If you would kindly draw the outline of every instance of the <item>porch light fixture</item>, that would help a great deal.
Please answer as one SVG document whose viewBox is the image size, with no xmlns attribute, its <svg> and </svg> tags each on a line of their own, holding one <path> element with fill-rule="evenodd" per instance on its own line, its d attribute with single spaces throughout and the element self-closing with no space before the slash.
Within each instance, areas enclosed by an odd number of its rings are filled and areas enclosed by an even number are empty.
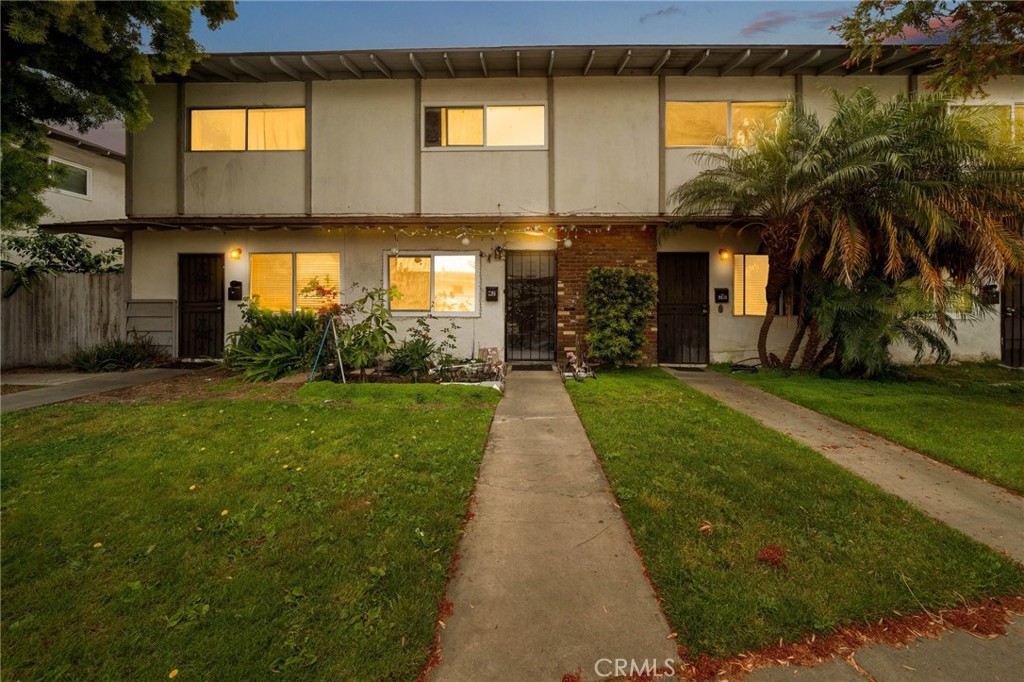
<svg viewBox="0 0 1024 682">
<path fill-rule="evenodd" d="M 237 247 L 230 249 L 229 254 L 230 259 L 235 260 L 240 260 L 242 253 L 242 249 L 240 248 Z"/>
<path fill-rule="evenodd" d="M 718 251 L 719 257 L 721 261 L 727 261 L 731 258 L 731 254 L 729 250 L 723 248 Z"/>
</svg>

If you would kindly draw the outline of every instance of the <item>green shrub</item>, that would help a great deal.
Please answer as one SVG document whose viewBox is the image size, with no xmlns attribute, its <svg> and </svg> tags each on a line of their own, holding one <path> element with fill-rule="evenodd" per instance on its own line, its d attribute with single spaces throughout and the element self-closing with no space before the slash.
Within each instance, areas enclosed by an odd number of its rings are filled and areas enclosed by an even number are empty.
<svg viewBox="0 0 1024 682">
<path fill-rule="evenodd" d="M 287 312 L 274 312 L 258 307 L 258 302 L 250 300 L 242 304 L 243 323 L 239 330 L 228 335 L 228 343 L 224 352 L 225 363 L 232 368 L 244 370 L 243 378 L 247 381 L 272 381 L 293 372 L 309 369 L 312 365 L 322 333 L 322 329 L 315 314 L 309 311 Z"/>
<path fill-rule="evenodd" d="M 405 376 L 411 375 L 415 377 L 427 374 L 432 364 L 432 359 L 437 351 L 437 345 L 430 337 L 430 328 L 425 319 L 419 318 L 416 322 L 416 328 L 410 332 L 409 336 L 392 351 L 388 369 L 393 373 Z"/>
<path fill-rule="evenodd" d="M 641 358 L 649 315 L 656 305 L 656 280 L 653 274 L 620 267 L 597 267 L 589 270 L 584 296 L 588 331 L 586 335 L 588 354 L 592 357 L 615 366 L 635 362 Z"/>
<path fill-rule="evenodd" d="M 153 367 L 160 362 L 170 359 L 167 352 L 148 337 L 135 335 L 133 338 L 125 340 L 115 340 L 100 344 L 89 349 L 78 349 L 72 360 L 72 366 L 77 370 L 87 372 L 99 372 L 124 371 L 132 369 Z"/>
</svg>

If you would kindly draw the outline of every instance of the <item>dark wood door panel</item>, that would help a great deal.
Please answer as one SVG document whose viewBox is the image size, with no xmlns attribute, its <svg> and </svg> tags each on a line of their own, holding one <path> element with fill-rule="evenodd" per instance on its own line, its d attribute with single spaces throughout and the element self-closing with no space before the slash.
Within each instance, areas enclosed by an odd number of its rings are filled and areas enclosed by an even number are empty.
<svg viewBox="0 0 1024 682">
<path fill-rule="evenodd" d="M 709 262 L 707 253 L 658 253 L 658 361 L 667 364 L 707 364 L 709 360 Z"/>
<path fill-rule="evenodd" d="M 221 357 L 223 353 L 224 339 L 224 262 L 222 254 L 179 254 L 179 284 L 178 288 L 179 324 L 178 356 L 187 358 Z"/>
</svg>

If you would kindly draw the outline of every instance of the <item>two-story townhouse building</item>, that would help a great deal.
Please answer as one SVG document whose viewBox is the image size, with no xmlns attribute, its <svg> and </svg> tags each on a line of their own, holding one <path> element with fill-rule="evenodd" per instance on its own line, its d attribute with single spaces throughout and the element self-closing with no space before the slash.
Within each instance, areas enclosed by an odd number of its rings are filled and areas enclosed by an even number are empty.
<svg viewBox="0 0 1024 682">
<path fill-rule="evenodd" d="M 671 190 L 700 171 L 693 154 L 731 139 L 741 142 L 755 124 L 795 98 L 824 118 L 829 115 L 829 88 L 847 92 L 867 83 L 884 96 L 918 91 L 933 61 L 930 52 L 891 48 L 875 66 L 846 67 L 848 49 L 835 46 L 687 46 L 439 49 L 212 55 L 196 65 L 186 77 L 147 88 L 154 123 L 129 138 L 125 221 L 81 222 L 68 229 L 124 239 L 137 329 L 161 330 L 177 356 L 219 356 L 227 333 L 240 326 L 239 297 L 258 295 L 263 306 L 289 310 L 312 303 L 301 291 L 313 277 L 342 287 L 396 286 L 403 295 L 390 303 L 400 326 L 426 315 L 456 320 L 462 355 L 497 346 L 508 360 L 548 361 L 561 357 L 584 331 L 583 288 L 589 267 L 620 264 L 658 274 L 659 306 L 650 323 L 646 362 L 702 363 L 751 357 L 765 308 L 764 281 L 767 265 L 755 228 L 709 220 L 669 231 Z M 1000 357 L 1006 344 L 1022 344 L 1019 317 L 991 318 L 960 329 L 959 357 Z M 1024 117 L 1024 76 L 1012 75 L 990 84 L 988 102 L 1006 107 L 1009 116 Z M 784 317 L 773 328 L 772 344 L 784 346 L 796 322 Z"/>
</svg>

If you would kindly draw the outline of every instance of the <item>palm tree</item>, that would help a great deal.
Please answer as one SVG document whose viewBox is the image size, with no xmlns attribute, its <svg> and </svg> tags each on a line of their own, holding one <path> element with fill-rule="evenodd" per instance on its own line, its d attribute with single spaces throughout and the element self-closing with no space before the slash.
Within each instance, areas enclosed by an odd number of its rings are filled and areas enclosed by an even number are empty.
<svg viewBox="0 0 1024 682">
<path fill-rule="evenodd" d="M 767 353 L 767 339 L 781 291 L 796 272 L 806 269 L 852 289 L 864 276 L 875 276 L 894 285 L 914 276 L 939 308 L 944 302 L 947 275 L 961 283 L 1003 279 L 1007 270 L 1024 272 L 1024 170 L 1020 143 L 1000 142 L 983 119 L 959 111 L 948 114 L 948 103 L 935 95 L 880 101 L 868 87 L 846 97 L 833 93 L 833 116 L 826 125 L 794 103 L 780 113 L 775 129 L 762 129 L 751 146 L 698 154 L 706 169 L 671 194 L 680 223 L 695 217 L 722 217 L 725 221 L 758 227 L 769 261 L 767 312 L 758 337 L 758 355 L 763 366 L 790 365 L 808 328 L 811 336 L 806 353 L 818 354 L 818 323 L 806 309 L 783 362 Z"/>
</svg>

